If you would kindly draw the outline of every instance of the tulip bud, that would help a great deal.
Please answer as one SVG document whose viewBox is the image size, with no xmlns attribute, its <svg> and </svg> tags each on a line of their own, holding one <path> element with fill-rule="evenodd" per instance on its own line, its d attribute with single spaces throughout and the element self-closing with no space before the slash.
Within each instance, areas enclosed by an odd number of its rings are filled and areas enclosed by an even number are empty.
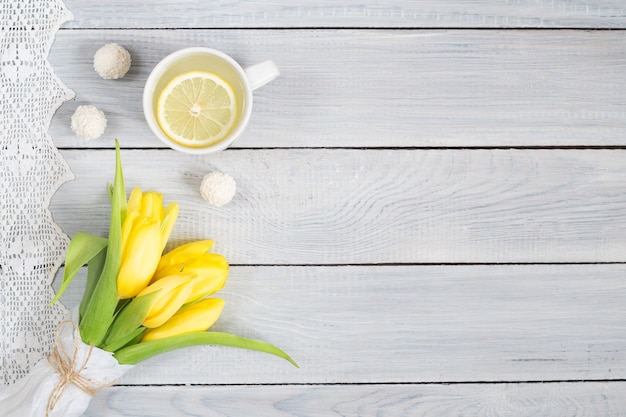
<svg viewBox="0 0 626 417">
<path fill-rule="evenodd" d="M 142 342 L 162 339 L 173 336 L 197 332 L 203 332 L 210 328 L 218 319 L 224 307 L 225 302 L 222 299 L 210 298 L 183 308 L 175 314 L 164 324 L 156 328 L 150 329 L 143 334 Z"/>
</svg>

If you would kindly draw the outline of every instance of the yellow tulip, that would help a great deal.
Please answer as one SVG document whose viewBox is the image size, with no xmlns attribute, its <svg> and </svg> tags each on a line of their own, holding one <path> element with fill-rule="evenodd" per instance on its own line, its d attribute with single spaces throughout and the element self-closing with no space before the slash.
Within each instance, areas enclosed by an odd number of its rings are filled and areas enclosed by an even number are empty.
<svg viewBox="0 0 626 417">
<path fill-rule="evenodd" d="M 158 270 L 153 277 L 153 282 L 168 276 L 183 273 L 193 275 L 196 279 L 190 296 L 185 303 L 189 303 L 213 294 L 217 292 L 223 288 L 227 279 L 229 266 L 227 261 L 222 255 L 205 253 L 195 258 L 186 259 L 182 263 L 169 265 Z"/>
<path fill-rule="evenodd" d="M 156 328 L 150 329 L 145 332 L 141 341 L 144 342 L 155 340 L 163 339 L 168 337 L 197 332 L 203 332 L 210 328 L 218 319 L 224 307 L 225 302 L 221 299 L 209 298 L 183 308 L 175 314 L 164 324 Z"/>
<path fill-rule="evenodd" d="M 153 328 L 161 326 L 177 312 L 189 297 L 193 288 L 195 279 L 192 274 L 179 274 L 167 277 L 157 281 L 147 287 L 138 294 L 139 297 L 145 295 L 158 291 L 145 319 L 142 325 L 148 328 Z"/>
<path fill-rule="evenodd" d="M 170 235 L 178 214 L 178 206 L 175 202 L 171 204 L 164 210 L 162 206 L 162 194 L 154 192 L 143 193 L 139 188 L 134 188 L 128 201 L 126 218 L 122 227 L 122 247 L 120 267 L 117 279 L 118 298 L 123 299 L 134 297 L 148 285 L 159 263 L 161 255 Z"/>
</svg>

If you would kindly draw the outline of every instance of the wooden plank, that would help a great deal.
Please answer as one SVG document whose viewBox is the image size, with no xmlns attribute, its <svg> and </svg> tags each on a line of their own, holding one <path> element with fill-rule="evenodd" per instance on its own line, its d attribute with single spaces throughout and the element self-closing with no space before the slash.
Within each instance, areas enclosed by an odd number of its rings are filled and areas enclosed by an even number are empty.
<svg viewBox="0 0 626 417">
<path fill-rule="evenodd" d="M 66 6 L 75 13 L 75 20 L 64 27 L 83 28 L 172 28 L 261 27 L 468 27 L 495 28 L 526 27 L 626 28 L 626 11 L 622 0 L 538 0 L 534 1 L 462 0 L 441 1 L 437 0 L 392 0 L 366 3 L 353 1 L 301 0 L 296 3 L 287 1 L 262 2 L 251 0 L 243 0 L 215 3 L 190 0 L 159 0 L 138 2 L 133 0 L 113 0 L 103 3 L 65 0 Z"/>
<path fill-rule="evenodd" d="M 297 150 L 270 150 L 228 150 L 210 157 L 192 156 L 169 150 L 125 150 L 122 155 L 128 188 L 135 186 L 162 191 L 166 201 L 184 202 L 171 239 L 176 243 L 211 237 L 217 241 L 216 248 L 235 264 L 347 264 L 380 263 L 626 262 L 626 208 L 623 203 L 626 186 L 625 150 Z M 52 199 L 51 210 L 56 222 L 71 236 L 81 229 L 102 235 L 108 232 L 109 205 L 106 184 L 113 179 L 114 153 L 111 149 L 88 152 L 76 150 L 61 152 L 77 179 L 62 186 Z M 229 173 L 238 183 L 238 193 L 228 205 L 218 208 L 210 206 L 200 197 L 199 188 L 203 176 L 212 169 Z M 132 139 L 122 140 L 124 145 L 132 147 Z"/>
<path fill-rule="evenodd" d="M 198 45 L 214 47 L 231 54 L 244 66 L 272 58 L 282 70 L 282 77 L 255 92 L 255 105 L 248 131 L 234 145 L 238 147 L 455 147 L 512 146 L 626 145 L 626 79 L 622 76 L 626 61 L 626 31 L 485 31 L 287 30 L 135 31 L 131 30 L 85 31 L 60 32 L 50 55 L 50 62 L 63 82 L 76 91 L 76 99 L 63 105 L 51 123 L 50 133 L 58 147 L 111 147 L 116 136 L 125 139 L 128 147 L 158 147 L 162 144 L 150 132 L 143 118 L 141 96 L 148 73 L 161 58 L 180 48 Z M 134 65 L 125 79 L 114 81 L 101 79 L 93 69 L 93 55 L 101 45 L 114 41 L 124 45 L 132 52 Z M 108 114 L 109 126 L 103 138 L 90 142 L 79 139 L 70 130 L 70 118 L 77 105 L 94 104 Z"/>
<path fill-rule="evenodd" d="M 626 414 L 625 397 L 626 383 L 622 382 L 604 383 L 508 384 L 447 385 L 271 386 L 152 387 L 119 387 L 105 388 L 95 396 L 86 415 L 93 417 L 119 417 L 145 415 L 155 417 L 186 416 L 242 416 L 253 415 L 258 417 L 317 416 L 373 416 L 384 417 L 407 416 L 428 416 L 541 417 L 620 416 Z"/>
<path fill-rule="evenodd" d="M 200 347 L 170 353 L 149 360 L 134 368 L 119 381 L 123 384 L 277 384 L 462 382 L 595 380 L 624 379 L 626 375 L 626 285 L 623 280 L 626 265 L 370 266 L 322 267 L 232 267 L 228 283 L 218 295 L 226 300 L 225 310 L 213 329 L 267 341 L 284 349 L 300 364 L 300 370 L 272 356 L 235 349 Z M 79 302 L 84 280 L 82 275 L 72 290 L 61 300 L 70 308 Z"/>
</svg>

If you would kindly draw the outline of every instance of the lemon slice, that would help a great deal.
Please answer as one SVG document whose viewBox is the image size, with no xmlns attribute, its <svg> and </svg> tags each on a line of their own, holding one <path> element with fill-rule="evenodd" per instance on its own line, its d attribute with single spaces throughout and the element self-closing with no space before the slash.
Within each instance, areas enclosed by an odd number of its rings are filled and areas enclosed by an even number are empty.
<svg viewBox="0 0 626 417">
<path fill-rule="evenodd" d="M 192 71 L 178 76 L 168 83 L 162 92 L 158 100 L 157 120 L 163 132 L 173 140 L 184 146 L 193 147 L 202 147 L 219 141 L 227 135 L 235 123 L 236 115 L 236 101 L 234 92 L 230 84 L 216 74 L 202 71 Z"/>
</svg>

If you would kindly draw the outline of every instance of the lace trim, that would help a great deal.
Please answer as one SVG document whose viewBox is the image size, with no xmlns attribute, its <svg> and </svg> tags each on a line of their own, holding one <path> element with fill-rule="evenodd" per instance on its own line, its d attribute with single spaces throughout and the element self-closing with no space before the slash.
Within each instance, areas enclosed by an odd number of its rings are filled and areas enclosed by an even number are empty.
<svg viewBox="0 0 626 417">
<path fill-rule="evenodd" d="M 69 239 L 54 222 L 48 208 L 51 197 L 61 184 L 74 177 L 47 133 L 51 118 L 62 102 L 75 96 L 55 75 L 47 59 L 49 51 L 60 25 L 74 17 L 61 0 L 11 0 L 4 2 L 0 10 L 0 275 L 0 356 L 2 364 L 0 384 L 10 384 L 27 374 L 30 368 L 51 350 L 56 326 L 68 313 L 62 305 L 47 306 L 54 295 L 51 283 L 63 259 Z"/>
</svg>

